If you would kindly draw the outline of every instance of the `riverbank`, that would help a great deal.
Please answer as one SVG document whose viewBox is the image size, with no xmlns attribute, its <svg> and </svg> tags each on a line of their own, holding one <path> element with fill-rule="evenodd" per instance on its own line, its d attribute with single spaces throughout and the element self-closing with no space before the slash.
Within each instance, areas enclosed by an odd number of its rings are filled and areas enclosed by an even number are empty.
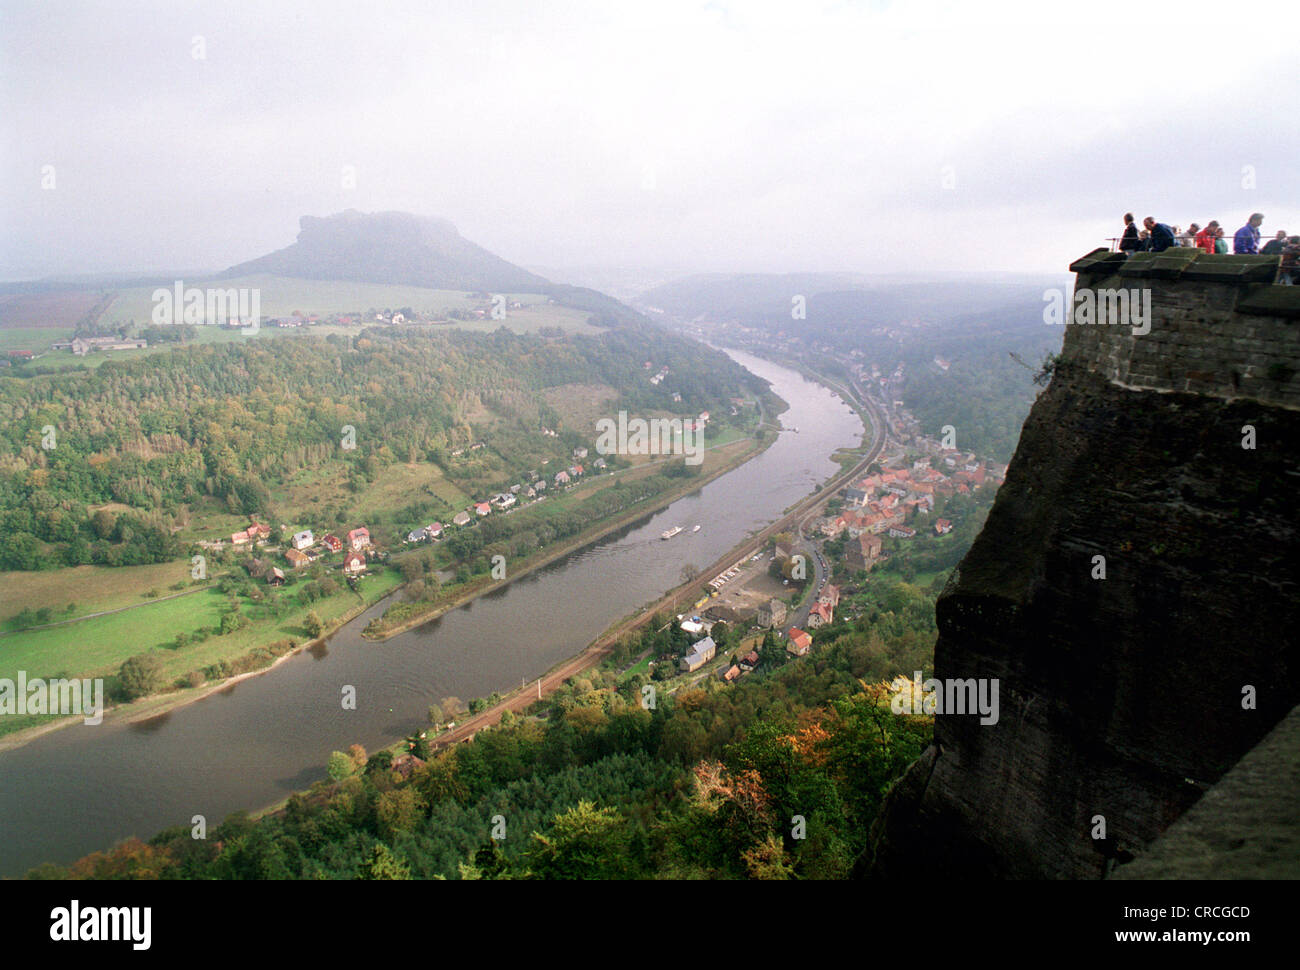
<svg viewBox="0 0 1300 970">
<path fill-rule="evenodd" d="M 572 554 L 639 520 L 656 513 L 760 455 L 775 443 L 777 436 L 773 435 L 765 440 L 751 439 L 751 446 L 719 464 L 715 469 L 697 479 L 692 479 L 681 487 L 671 488 L 567 541 L 553 545 L 529 557 L 511 571 L 507 579 L 497 581 L 485 576 L 446 602 L 431 603 L 427 611 L 403 619 L 400 623 L 377 634 L 362 633 L 366 640 L 379 643 L 428 623 L 449 612 L 471 602 L 484 594 L 498 590 L 554 562 Z"/>
<path fill-rule="evenodd" d="M 368 610 L 402 590 L 400 585 L 372 599 L 356 594 L 361 601 L 332 621 L 319 637 L 309 639 L 278 655 L 268 665 L 197 686 L 148 695 L 132 702 L 116 704 L 105 708 L 100 726 L 122 723 L 127 724 L 143 722 L 196 702 L 245 680 L 270 672 L 282 663 L 305 650 L 324 643 L 330 636 Z M 36 739 L 52 732 L 85 723 L 82 716 L 75 715 L 0 735 L 0 753 L 20 748 Z"/>
</svg>

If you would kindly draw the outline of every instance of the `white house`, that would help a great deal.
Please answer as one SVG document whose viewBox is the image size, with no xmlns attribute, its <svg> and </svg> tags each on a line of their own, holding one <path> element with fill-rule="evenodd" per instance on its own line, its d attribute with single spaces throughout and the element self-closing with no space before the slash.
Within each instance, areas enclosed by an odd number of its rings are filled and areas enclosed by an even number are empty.
<svg viewBox="0 0 1300 970">
<path fill-rule="evenodd" d="M 715 656 L 716 652 L 716 645 L 711 636 L 707 636 L 694 644 L 680 662 L 681 669 L 688 672 L 696 670 Z"/>
</svg>

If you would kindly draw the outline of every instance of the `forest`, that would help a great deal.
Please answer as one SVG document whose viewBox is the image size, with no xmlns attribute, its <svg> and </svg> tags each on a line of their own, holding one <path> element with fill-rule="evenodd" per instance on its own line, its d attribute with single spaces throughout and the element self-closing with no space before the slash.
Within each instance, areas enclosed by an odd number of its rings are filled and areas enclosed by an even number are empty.
<svg viewBox="0 0 1300 970">
<path fill-rule="evenodd" d="M 189 828 L 168 829 L 146 842 L 134 838 L 68 866 L 43 865 L 28 878 L 166 879 L 179 878 L 255 879 L 850 878 L 869 863 L 871 826 L 889 786 L 930 740 L 932 720 L 892 713 L 885 681 L 918 663 L 911 638 L 890 641 L 855 627 L 810 655 L 755 674 L 729 688 L 712 683 L 644 704 L 641 679 L 621 677 L 612 665 L 575 678 L 531 716 L 508 718 L 464 744 L 430 753 L 426 738 L 412 734 L 404 746 L 416 759 L 354 748 L 329 757 L 329 777 L 261 819 L 237 812 L 198 839 Z"/>
<path fill-rule="evenodd" d="M 626 322 L 597 337 L 577 335 L 556 339 L 501 330 L 486 335 L 403 327 L 364 331 L 360 336 L 301 337 L 206 345 L 181 344 L 167 353 L 58 374 L 0 377 L 0 524 L 7 539 L 0 547 L 0 570 L 32 570 L 91 563 L 114 566 L 166 561 L 184 553 L 176 536 L 198 508 L 276 519 L 273 491 L 302 470 L 343 469 L 354 492 L 395 462 L 431 462 L 471 490 L 493 485 L 474 462 L 453 462 L 451 455 L 487 436 L 518 468 L 492 468 L 494 479 L 553 457 L 567 457 L 574 442 L 590 441 L 592 429 L 568 427 L 542 392 L 574 383 L 619 388 L 610 409 L 721 412 L 729 396 L 762 393 L 764 385 L 720 353 L 637 323 Z M 646 379 L 645 361 L 669 368 L 669 377 L 656 387 Z M 542 422 L 561 425 L 557 439 L 540 435 Z"/>
</svg>

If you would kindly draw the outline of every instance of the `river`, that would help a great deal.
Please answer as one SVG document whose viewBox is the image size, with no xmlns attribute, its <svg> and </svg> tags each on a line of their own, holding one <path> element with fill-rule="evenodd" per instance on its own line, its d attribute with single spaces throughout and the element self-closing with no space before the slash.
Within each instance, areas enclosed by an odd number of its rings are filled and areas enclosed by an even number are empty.
<svg viewBox="0 0 1300 970">
<path fill-rule="evenodd" d="M 210 828 L 235 809 L 256 810 L 322 779 L 328 754 L 357 742 L 374 751 L 425 725 L 428 705 L 450 695 L 467 700 L 517 686 L 576 653 L 614 622 L 676 586 L 687 563 L 701 569 L 840 470 L 831 453 L 860 443 L 863 422 L 838 396 L 791 370 L 739 351 L 728 353 L 762 378 L 791 406 L 780 418 L 788 429 L 763 454 L 665 509 L 439 618 L 378 645 L 361 639 L 360 632 L 387 604 L 383 602 L 334 633 L 325 644 L 290 658 L 266 674 L 240 682 L 186 706 L 138 724 L 75 725 L 37 738 L 21 748 L 0 753 L 0 876 L 15 876 L 44 861 L 67 862 L 135 834 L 146 840 L 165 826 L 190 825 L 193 815 L 204 815 Z M 340 693 L 347 684 L 356 690 L 356 710 L 343 710 Z M 666 542 L 659 535 L 677 524 L 684 533 Z"/>
</svg>

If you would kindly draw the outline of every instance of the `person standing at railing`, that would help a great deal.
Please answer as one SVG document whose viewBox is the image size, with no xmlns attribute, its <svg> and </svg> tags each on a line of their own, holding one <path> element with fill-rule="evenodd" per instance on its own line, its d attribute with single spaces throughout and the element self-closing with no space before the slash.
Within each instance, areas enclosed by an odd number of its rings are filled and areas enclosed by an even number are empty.
<svg viewBox="0 0 1300 970">
<path fill-rule="evenodd" d="M 1204 229 L 1197 233 L 1194 240 L 1195 246 L 1208 254 L 1215 254 L 1215 245 L 1216 233 L 1221 231 L 1217 220 L 1211 220 Z"/>
<path fill-rule="evenodd" d="M 1195 240 L 1200 231 L 1200 226 L 1195 223 L 1191 223 L 1185 233 L 1178 234 L 1178 245 L 1181 247 L 1192 248 L 1195 244 Z"/>
<path fill-rule="evenodd" d="M 1119 244 L 1119 250 L 1126 253 L 1136 252 L 1141 250 L 1141 243 L 1132 213 L 1126 213 L 1123 218 L 1125 223 L 1125 228 Z"/>
<path fill-rule="evenodd" d="M 1277 282 L 1283 285 L 1300 285 L 1300 236 L 1291 236 L 1286 241 L 1281 257 Z"/>
<path fill-rule="evenodd" d="M 1221 226 L 1216 228 L 1215 233 L 1215 254 L 1229 254 L 1229 246 L 1227 241 L 1224 237 L 1224 231 Z"/>
<path fill-rule="evenodd" d="M 1173 230 L 1166 224 L 1156 222 L 1153 217 L 1148 216 L 1144 220 L 1144 224 L 1149 234 L 1147 251 L 1156 252 L 1161 252 L 1175 245 L 1175 238 Z"/>
<path fill-rule="evenodd" d="M 1261 213 L 1253 213 L 1246 224 L 1241 227 L 1234 235 L 1233 250 L 1235 254 L 1258 254 L 1259 250 L 1260 228 L 1265 216 Z"/>
<path fill-rule="evenodd" d="M 1260 250 L 1260 254 L 1265 255 L 1281 255 L 1284 251 L 1287 244 L 1287 233 L 1283 230 L 1278 230 L 1274 238 L 1264 245 Z"/>
</svg>

